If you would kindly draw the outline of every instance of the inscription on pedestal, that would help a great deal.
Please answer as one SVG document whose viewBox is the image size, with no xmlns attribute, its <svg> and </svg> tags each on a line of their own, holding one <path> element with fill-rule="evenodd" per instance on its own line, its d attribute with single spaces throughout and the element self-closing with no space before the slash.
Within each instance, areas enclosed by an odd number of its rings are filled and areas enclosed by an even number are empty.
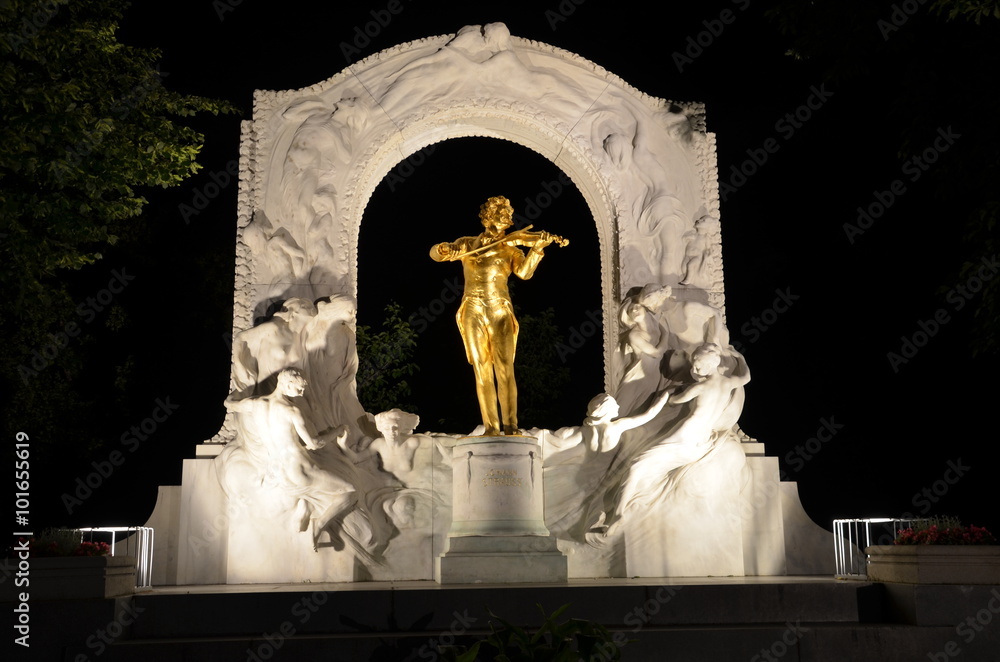
<svg viewBox="0 0 1000 662">
<path fill-rule="evenodd" d="M 480 437 L 463 439 L 455 446 L 453 458 L 454 475 L 459 477 L 453 484 L 453 520 L 449 535 L 498 535 L 550 535 L 544 524 L 540 450 L 537 441 L 531 437 Z"/>
<path fill-rule="evenodd" d="M 516 469 L 490 469 L 485 472 L 482 482 L 483 487 L 495 486 L 502 487 L 523 487 L 522 478 L 518 477 Z"/>
</svg>

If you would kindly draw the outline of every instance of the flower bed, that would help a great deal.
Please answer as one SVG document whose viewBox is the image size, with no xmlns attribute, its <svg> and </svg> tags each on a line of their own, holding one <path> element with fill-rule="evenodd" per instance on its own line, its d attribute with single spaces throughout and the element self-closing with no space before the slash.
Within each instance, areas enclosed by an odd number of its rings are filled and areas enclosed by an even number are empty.
<svg viewBox="0 0 1000 662">
<path fill-rule="evenodd" d="M 983 527 L 965 526 L 955 518 L 930 518 L 916 522 L 911 527 L 898 532 L 893 545 L 879 545 L 866 548 L 868 580 L 880 582 L 923 584 L 1000 584 L 1000 550 L 993 535 Z"/>
<path fill-rule="evenodd" d="M 866 548 L 868 579 L 872 581 L 915 584 L 977 584 L 1000 585 L 1000 547 L 985 545 L 929 545 L 906 544 L 873 546 Z"/>
</svg>

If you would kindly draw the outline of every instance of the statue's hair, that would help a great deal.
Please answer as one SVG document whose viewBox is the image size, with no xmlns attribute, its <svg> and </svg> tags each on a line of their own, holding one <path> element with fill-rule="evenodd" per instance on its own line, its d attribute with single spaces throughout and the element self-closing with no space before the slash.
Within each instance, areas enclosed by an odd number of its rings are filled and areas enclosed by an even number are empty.
<svg viewBox="0 0 1000 662">
<path fill-rule="evenodd" d="M 277 393 L 281 392 L 281 389 L 284 384 L 293 383 L 300 380 L 306 387 L 310 384 L 302 374 L 302 371 L 297 368 L 285 368 L 280 372 L 278 374 L 278 380 L 274 387 L 274 392 Z"/>
<path fill-rule="evenodd" d="M 479 215 L 481 222 L 485 225 L 488 220 L 494 216 L 498 208 L 507 207 L 513 211 L 510 201 L 506 197 L 500 196 L 488 198 L 487 202 L 481 205 Z"/>
<path fill-rule="evenodd" d="M 704 343 L 695 349 L 692 355 L 692 361 L 707 355 L 714 355 L 721 358 L 722 353 L 719 345 L 715 343 Z"/>
<path fill-rule="evenodd" d="M 274 316 L 285 318 L 292 314 L 299 312 L 304 312 L 311 316 L 315 316 L 317 312 L 315 304 L 310 300 L 299 297 L 293 297 L 284 301 L 280 309 Z"/>
<path fill-rule="evenodd" d="M 387 426 L 391 420 L 395 418 L 399 424 L 401 430 L 405 430 L 407 435 L 413 431 L 419 423 L 419 416 L 415 414 L 409 413 L 394 407 L 393 409 L 376 414 L 374 418 L 377 429 L 381 431 L 383 427 Z"/>
<path fill-rule="evenodd" d="M 283 369 L 278 373 L 277 378 L 279 384 L 286 382 L 290 379 L 296 378 L 301 379 L 305 379 L 301 372 L 298 368 L 288 367 Z"/>
<path fill-rule="evenodd" d="M 613 409 L 618 407 L 618 404 L 614 397 L 606 393 L 601 393 L 590 400 L 587 407 L 587 417 L 590 419 L 598 419 L 606 417 Z"/>
</svg>

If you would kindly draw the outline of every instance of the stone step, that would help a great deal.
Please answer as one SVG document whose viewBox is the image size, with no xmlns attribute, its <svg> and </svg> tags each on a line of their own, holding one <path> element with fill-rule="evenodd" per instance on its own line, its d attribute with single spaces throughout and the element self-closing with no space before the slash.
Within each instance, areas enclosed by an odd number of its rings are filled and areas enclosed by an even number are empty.
<svg viewBox="0 0 1000 662">
<path fill-rule="evenodd" d="M 804 662 L 908 662 L 930 659 L 949 659 L 949 642 L 968 659 L 987 661 L 998 659 L 996 641 L 985 638 L 967 643 L 957 639 L 953 628 L 852 624 L 821 624 L 797 622 L 791 624 L 684 627 L 651 626 L 623 633 L 621 650 L 624 660 L 668 660 L 672 662 L 715 662 L 781 660 Z M 368 660 L 393 661 L 440 660 L 436 647 L 438 641 L 466 645 L 486 634 L 484 630 L 469 633 L 475 637 L 452 638 L 446 633 L 385 632 L 333 635 L 295 635 L 288 637 L 173 639 L 130 640 L 116 643 L 101 651 L 101 662 L 135 661 L 154 662 L 213 662 L 217 660 L 242 660 L 257 662 L 278 659 L 292 660 L 321 659 L 328 662 Z M 93 659 L 96 651 L 78 647 L 67 649 L 65 659 Z M 610 659 L 609 655 L 597 655 L 596 659 Z"/>
<path fill-rule="evenodd" d="M 940 600 L 933 625 L 913 625 L 897 612 L 901 599 L 884 585 L 818 578 L 719 578 L 649 585 L 639 580 L 606 580 L 587 585 L 512 586 L 508 585 L 446 587 L 427 582 L 407 582 L 360 589 L 358 585 L 171 587 L 110 600 L 32 601 L 31 608 L 32 646 L 29 657 L 12 658 L 37 660 L 166 661 L 305 659 L 342 660 L 435 660 L 437 644 L 468 644 L 490 632 L 490 612 L 533 631 L 545 620 L 535 603 L 550 613 L 565 603 L 572 604 L 559 619 L 577 618 L 601 624 L 610 630 L 625 659 L 707 662 L 718 660 L 783 660 L 807 662 L 946 660 L 956 656 L 978 661 L 1000 660 L 1000 617 L 994 618 L 992 594 L 963 587 L 934 595 Z M 978 619 L 975 627 L 962 625 L 970 615 Z"/>
<path fill-rule="evenodd" d="M 751 584 L 725 585 L 670 584 L 659 586 L 632 585 L 466 586 L 456 590 L 434 584 L 397 590 L 362 590 L 353 586 L 350 590 L 330 591 L 323 588 L 257 593 L 138 594 L 133 600 L 140 617 L 132 627 L 132 638 L 204 637 L 213 635 L 252 636 L 278 631 L 283 622 L 291 623 L 299 635 L 352 634 L 360 629 L 385 630 L 410 629 L 417 623 L 424 631 L 444 631 L 465 618 L 481 624 L 488 620 L 487 610 L 529 627 L 542 623 L 537 603 L 550 612 L 565 604 L 572 604 L 566 615 L 618 628 L 652 625 L 660 626 L 777 623 L 798 620 L 812 622 L 858 622 L 867 603 L 878 604 L 877 588 L 863 583 L 829 581 L 820 583 Z"/>
</svg>

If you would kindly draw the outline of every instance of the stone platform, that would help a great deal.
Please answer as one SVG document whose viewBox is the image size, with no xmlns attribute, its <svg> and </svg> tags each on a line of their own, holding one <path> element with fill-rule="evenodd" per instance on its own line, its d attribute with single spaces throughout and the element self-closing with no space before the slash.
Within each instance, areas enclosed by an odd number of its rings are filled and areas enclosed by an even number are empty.
<svg viewBox="0 0 1000 662">
<path fill-rule="evenodd" d="M 517 436 L 465 437 L 453 447 L 453 474 L 461 478 L 453 481 L 453 511 L 447 551 L 436 559 L 435 579 L 442 584 L 525 583 L 561 582 L 567 579 L 567 557 L 558 549 L 556 538 L 549 533 L 544 520 L 543 473 L 540 447 L 535 437 Z"/>
<path fill-rule="evenodd" d="M 956 587 L 939 597 L 937 613 L 951 612 L 936 625 L 915 625 L 899 614 L 885 585 L 817 577 L 790 578 L 707 578 L 647 580 L 574 580 L 558 585 L 505 585 L 441 586 L 429 581 L 356 584 L 188 586 L 158 588 L 129 597 L 97 601 L 31 601 L 32 647 L 21 659 L 41 660 L 162 661 L 301 659 L 348 660 L 403 660 L 438 659 L 433 647 L 438 643 L 466 643 L 490 631 L 487 609 L 519 625 L 536 628 L 542 621 L 536 602 L 549 613 L 569 602 L 564 618 L 579 618 L 601 623 L 616 633 L 625 660 L 717 661 L 778 659 L 814 662 L 947 660 L 959 651 L 965 660 L 1000 660 L 1000 617 L 970 628 L 961 624 L 1000 603 L 999 587 Z"/>
</svg>

